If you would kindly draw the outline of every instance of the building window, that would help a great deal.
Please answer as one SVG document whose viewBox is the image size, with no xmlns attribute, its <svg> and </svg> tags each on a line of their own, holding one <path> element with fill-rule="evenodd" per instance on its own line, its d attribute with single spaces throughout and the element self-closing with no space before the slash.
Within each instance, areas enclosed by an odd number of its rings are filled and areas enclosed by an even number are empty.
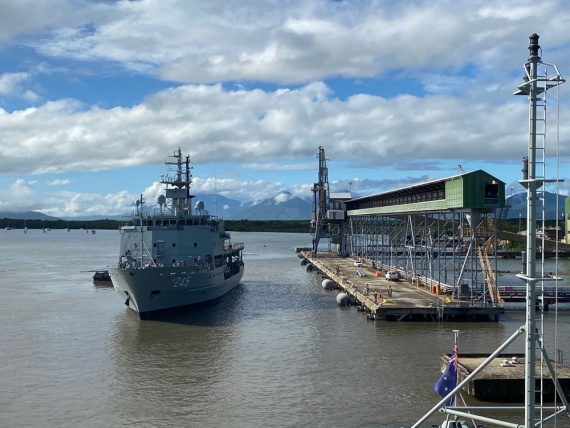
<svg viewBox="0 0 570 428">
<path fill-rule="evenodd" d="M 485 183 L 485 205 L 497 205 L 499 201 L 498 199 L 499 191 L 499 187 L 498 183 L 494 182 L 491 182 Z"/>
</svg>

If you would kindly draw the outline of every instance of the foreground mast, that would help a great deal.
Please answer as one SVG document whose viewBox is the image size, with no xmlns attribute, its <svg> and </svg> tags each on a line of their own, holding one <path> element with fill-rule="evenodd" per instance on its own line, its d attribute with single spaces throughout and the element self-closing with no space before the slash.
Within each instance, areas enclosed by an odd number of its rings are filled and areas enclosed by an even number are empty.
<svg viewBox="0 0 570 428">
<path fill-rule="evenodd" d="M 547 180 L 536 165 L 544 162 L 537 153 L 542 147 L 538 147 L 537 114 L 537 108 L 540 104 L 544 105 L 547 90 L 564 82 L 555 65 L 543 63 L 539 55 L 540 47 L 538 43 L 539 36 L 535 33 L 530 36 L 529 57 L 524 67 L 525 72 L 524 79 L 525 83 L 519 86 L 514 95 L 528 95 L 529 101 L 529 132 L 528 157 L 523 160 L 523 180 L 518 181 L 527 189 L 527 223 L 526 262 L 523 266 L 524 271 L 517 276 L 526 282 L 526 310 L 525 389 L 525 427 L 534 427 L 536 409 L 535 394 L 536 348 L 541 347 L 542 339 L 537 331 L 536 322 L 536 295 L 537 283 L 544 281 L 553 281 L 557 278 L 546 277 L 537 272 L 536 249 L 537 206 L 539 202 L 537 196 L 537 191 L 547 183 L 557 180 Z M 555 69 L 555 76 L 550 79 L 545 75 L 539 75 L 538 68 L 540 63 Z"/>
<path fill-rule="evenodd" d="M 537 273 L 536 240 L 537 207 L 545 201 L 540 194 L 546 183 L 558 181 L 545 178 L 545 129 L 537 131 L 537 122 L 541 121 L 545 127 L 545 117 L 537 118 L 537 109 L 542 106 L 545 112 L 547 91 L 565 82 L 556 66 L 542 61 L 539 55 L 538 34 L 531 34 L 529 47 L 530 55 L 524 66 L 524 81 L 513 94 L 518 95 L 527 95 L 529 99 L 529 129 L 528 156 L 523 158 L 523 179 L 519 181 L 527 190 L 527 229 L 526 258 L 523 262 L 523 272 L 517 276 L 526 283 L 526 323 L 521 327 L 468 376 L 464 379 L 411 428 L 420 427 L 432 415 L 438 411 L 458 417 L 510 428 L 534 428 L 556 419 L 562 415 L 569 415 L 566 397 L 555 375 L 554 369 L 544 347 L 542 333 L 538 332 L 536 319 L 537 285 L 547 281 L 555 281 L 559 278 L 544 275 L 543 269 Z M 465 407 L 446 406 L 447 401 L 472 380 L 504 350 L 522 334 L 525 334 L 525 400 L 524 407 L 479 407 L 475 408 Z M 538 349 L 554 383 L 562 405 L 554 407 L 537 407 L 535 396 L 537 392 L 535 385 L 537 349 Z M 524 410 L 524 425 L 480 415 L 485 412 Z M 546 71 L 539 73 L 539 66 L 555 71 L 549 78 Z"/>
</svg>

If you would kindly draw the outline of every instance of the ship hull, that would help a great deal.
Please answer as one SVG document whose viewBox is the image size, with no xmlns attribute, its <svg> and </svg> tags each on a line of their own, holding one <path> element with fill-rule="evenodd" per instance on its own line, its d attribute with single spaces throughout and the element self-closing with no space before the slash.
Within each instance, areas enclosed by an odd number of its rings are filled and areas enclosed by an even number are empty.
<svg viewBox="0 0 570 428">
<path fill-rule="evenodd" d="M 216 303 L 238 286 L 244 272 L 243 265 L 239 271 L 231 277 L 225 278 L 222 269 L 210 271 L 194 271 L 189 267 L 162 267 L 139 269 L 109 268 L 109 274 L 115 290 L 123 297 L 126 305 L 142 319 L 157 318 L 191 310 L 191 308 Z"/>
</svg>

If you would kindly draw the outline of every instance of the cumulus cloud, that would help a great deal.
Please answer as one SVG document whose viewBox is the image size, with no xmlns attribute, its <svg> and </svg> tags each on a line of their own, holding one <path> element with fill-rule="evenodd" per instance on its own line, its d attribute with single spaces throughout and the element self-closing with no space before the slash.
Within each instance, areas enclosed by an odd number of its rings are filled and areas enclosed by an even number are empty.
<svg viewBox="0 0 570 428">
<path fill-rule="evenodd" d="M 340 2 L 313 0 L 299 0 L 288 2 L 252 2 L 245 0 L 228 3 L 223 0 L 193 3 L 180 0 L 152 0 L 141 2 L 77 2 L 58 0 L 55 8 L 34 4 L 34 14 L 26 13 L 32 2 L 28 0 L 15 3 L 1 21 L 5 26 L 0 34 L 5 39 L 22 34 L 46 33 L 40 42 L 33 40 L 26 42 L 44 56 L 92 61 L 111 61 L 131 70 L 160 76 L 167 80 L 188 83 L 209 83 L 223 81 L 264 81 L 286 83 L 302 83 L 337 76 L 358 78 L 379 76 L 393 69 L 413 73 L 437 64 L 448 68 L 450 75 L 468 63 L 492 62 L 500 66 L 506 58 L 512 57 L 523 36 L 539 22 L 548 23 L 548 33 L 552 40 L 568 40 L 565 27 L 569 12 L 559 1 L 542 2 L 539 8 L 530 0 L 522 1 L 513 7 L 512 2 L 499 2 L 491 7 L 484 2 L 458 1 L 416 1 L 412 7 L 408 3 L 383 1 Z M 427 23 L 438 23 L 429 27 L 429 37 L 425 37 Z"/>
<path fill-rule="evenodd" d="M 197 163 L 225 165 L 216 179 L 195 179 L 194 189 L 245 201 L 260 201 L 287 191 L 293 196 L 311 196 L 312 178 L 291 185 L 291 179 L 316 168 L 316 147 L 325 146 L 339 184 L 356 192 L 370 192 L 454 171 L 454 163 L 506 165 L 519 169 L 520 158 L 527 152 L 528 100 L 510 95 L 522 81 L 522 66 L 527 56 L 528 29 L 542 33 L 552 62 L 564 70 L 570 69 L 570 36 L 566 28 L 570 11 L 558 0 L 544 1 L 538 9 L 531 0 L 497 2 L 491 8 L 486 2 L 422 0 L 411 3 L 369 0 L 354 2 L 299 0 L 272 3 L 216 0 L 194 3 L 181 0 L 160 0 L 105 2 L 58 0 L 46 3 L 24 0 L 14 2 L 0 17 L 0 43 L 13 57 L 13 69 L 0 74 L 0 103 L 1 175 L 38 177 L 47 173 L 62 175 L 51 181 L 51 187 L 75 184 L 65 174 L 162 164 L 165 154 L 180 146 Z M 105 193 L 59 192 L 35 200 L 62 212 L 124 210 L 137 197 L 117 187 Z M 99 83 L 108 78 L 120 80 L 124 76 L 144 77 L 155 86 L 136 88 L 130 102 L 120 100 L 121 93 L 97 93 Z M 546 133 L 561 136 L 558 154 L 563 165 L 568 162 L 570 125 L 561 120 L 559 130 Z M 143 191 L 146 198 L 156 198 L 160 190 L 157 182 Z M 64 79 L 78 90 L 60 95 Z M 561 117 L 569 115 L 568 102 L 561 101 Z M 552 144 L 547 146 L 546 157 L 553 157 L 558 149 Z M 390 171 L 404 172 L 410 179 L 393 177 Z M 288 180 L 266 178 L 275 171 Z M 10 105 L 14 98 L 29 105 Z M 260 178 L 244 175 L 254 170 Z M 0 204 L 11 202 L 3 195 Z M 95 91 L 83 90 L 93 84 Z"/>
<path fill-rule="evenodd" d="M 313 86 L 285 92 L 256 90 L 235 92 L 224 90 L 220 85 L 206 86 L 191 85 L 166 90 L 158 93 L 132 108 L 103 109 L 96 107 L 85 110 L 74 100 L 62 100 L 3 115 L 0 125 L 6 146 L 0 159 L 0 169 L 6 174 L 21 172 L 37 174 L 49 172 L 88 171 L 162 162 L 166 153 L 179 146 L 203 163 L 229 162 L 238 164 L 244 163 L 246 168 L 283 170 L 308 168 L 310 164 L 283 164 L 278 168 L 272 159 L 314 158 L 317 145 L 326 144 L 327 155 L 361 167 L 389 166 L 418 169 L 424 161 L 433 165 L 444 159 L 475 159 L 495 162 L 499 159 L 511 159 L 514 153 L 525 153 L 527 129 L 519 125 L 526 123 L 528 113 L 526 105 L 514 99 L 497 105 L 474 99 L 471 105 L 452 97 L 437 96 L 421 98 L 405 95 L 389 100 L 382 97 L 360 94 L 343 101 L 333 97 L 315 100 Z M 570 125 L 561 123 L 561 135 L 570 135 Z M 569 156 L 570 145 L 561 145 L 561 156 Z M 340 130 L 344 132 L 343 138 L 329 139 Z M 265 116 L 258 120 L 261 111 Z"/>
<path fill-rule="evenodd" d="M 32 78 L 29 73 L 19 72 L 17 73 L 5 73 L 0 75 L 0 95 L 26 100 L 31 103 L 33 103 L 39 100 L 39 96 L 31 90 L 25 88 L 25 83 Z"/>
<path fill-rule="evenodd" d="M 285 202 L 290 199 L 291 199 L 291 194 L 288 192 L 283 192 L 273 198 L 277 204 L 279 204 Z"/>
<path fill-rule="evenodd" d="M 113 194 L 83 193 L 63 191 L 50 194 L 45 200 L 41 212 L 51 216 L 68 218 L 80 216 L 110 216 L 127 214 L 135 210 L 134 203 L 137 197 L 125 191 L 121 191 Z"/>
<path fill-rule="evenodd" d="M 14 181 L 6 184 L 0 185 L 0 210 L 9 212 L 20 211 L 33 211 L 38 210 L 44 207 L 37 195 L 34 188 L 35 182 L 22 179 L 17 179 Z"/>
<path fill-rule="evenodd" d="M 284 171 L 307 170 L 315 170 L 315 163 L 304 163 L 286 164 L 282 164 L 275 162 L 268 162 L 266 163 L 246 163 L 242 165 L 242 168 L 260 171 Z"/>
<path fill-rule="evenodd" d="M 69 180 L 65 179 L 55 179 L 57 180 L 53 180 L 46 183 L 49 186 L 65 186 L 69 184 L 70 182 Z"/>
</svg>

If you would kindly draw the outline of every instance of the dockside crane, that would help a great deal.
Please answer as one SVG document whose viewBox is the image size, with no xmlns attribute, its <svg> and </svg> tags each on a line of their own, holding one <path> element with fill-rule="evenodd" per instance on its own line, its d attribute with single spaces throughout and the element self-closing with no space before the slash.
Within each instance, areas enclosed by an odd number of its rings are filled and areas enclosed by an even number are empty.
<svg viewBox="0 0 570 428">
<path fill-rule="evenodd" d="M 312 254 L 316 257 L 320 238 L 325 234 L 325 230 L 326 218 L 329 200 L 328 169 L 326 165 L 326 160 L 324 147 L 319 146 L 317 156 L 319 160 L 318 178 L 318 182 L 314 184 L 312 189 L 313 195 L 313 218 L 311 226 L 311 232 L 313 235 L 313 239 Z"/>
</svg>

